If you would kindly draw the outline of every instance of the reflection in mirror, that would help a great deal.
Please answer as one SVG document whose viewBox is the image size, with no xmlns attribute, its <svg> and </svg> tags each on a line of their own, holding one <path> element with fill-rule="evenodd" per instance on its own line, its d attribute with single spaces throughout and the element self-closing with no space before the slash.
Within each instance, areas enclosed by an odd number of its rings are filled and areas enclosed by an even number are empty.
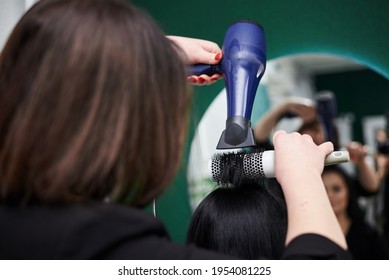
<svg viewBox="0 0 389 280">
<path fill-rule="evenodd" d="M 253 127 L 258 120 L 270 109 L 281 104 L 289 98 L 308 98 L 314 100 L 318 92 L 317 81 L 318 77 L 340 73 L 346 73 L 354 71 L 366 71 L 366 67 L 356 62 L 338 56 L 311 54 L 304 54 L 279 58 L 268 62 L 266 71 L 258 89 L 254 103 L 251 121 Z M 191 147 L 189 158 L 187 173 L 190 201 L 193 210 L 201 201 L 216 186 L 210 179 L 210 173 L 208 169 L 208 163 L 214 153 L 226 152 L 226 150 L 216 150 L 216 146 L 222 132 L 225 128 L 227 109 L 225 90 L 222 90 L 209 107 L 198 126 Z M 352 111 L 343 112 L 336 117 L 336 125 L 339 132 L 339 144 L 342 148 L 353 139 L 353 126 L 354 116 Z M 283 129 L 289 132 L 297 130 L 302 122 L 300 118 L 285 118 L 277 125 L 276 129 Z M 320 92 L 323 90 L 323 84 L 321 84 Z M 384 112 L 377 112 L 381 116 Z"/>
</svg>

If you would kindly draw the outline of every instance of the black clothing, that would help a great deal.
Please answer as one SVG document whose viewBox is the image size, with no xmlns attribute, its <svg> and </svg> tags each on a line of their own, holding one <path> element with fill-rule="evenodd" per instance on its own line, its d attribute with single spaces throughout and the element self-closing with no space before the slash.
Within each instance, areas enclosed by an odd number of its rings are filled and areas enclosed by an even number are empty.
<svg viewBox="0 0 389 280">
<path fill-rule="evenodd" d="M 0 221 L 2 225 L 0 232 L 0 259 L 144 259 L 229 259 L 234 258 L 195 247 L 191 245 L 187 246 L 172 243 L 162 223 L 148 213 L 135 208 L 111 204 L 96 203 L 61 207 L 33 206 L 22 208 L 0 205 Z M 350 258 L 349 254 L 331 241 L 321 236 L 309 234 L 295 238 L 285 250 L 284 256 L 288 259 L 316 259 L 329 258 L 333 259 Z"/>
<path fill-rule="evenodd" d="M 296 238 L 290 242 L 288 246 L 283 255 L 283 259 L 294 259 L 298 260 L 314 259 L 318 260 L 331 259 L 351 259 L 349 252 L 344 250 L 337 245 L 334 248 L 334 243 L 328 239 L 322 236 L 314 234 L 306 234 Z"/>
<path fill-rule="evenodd" d="M 389 259 L 389 250 L 385 239 L 375 230 L 365 223 L 361 222 L 353 222 L 350 227 L 349 231 L 346 236 L 346 240 L 348 245 L 349 250 L 353 258 L 359 260 L 368 260 Z"/>
</svg>

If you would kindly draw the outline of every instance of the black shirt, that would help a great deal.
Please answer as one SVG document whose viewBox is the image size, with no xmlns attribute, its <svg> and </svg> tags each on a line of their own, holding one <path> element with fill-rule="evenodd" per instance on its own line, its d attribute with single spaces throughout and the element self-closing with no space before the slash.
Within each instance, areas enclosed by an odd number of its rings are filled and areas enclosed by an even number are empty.
<svg viewBox="0 0 389 280">
<path fill-rule="evenodd" d="M 389 249 L 387 245 L 386 240 L 374 229 L 367 224 L 363 222 L 353 222 L 346 236 L 346 240 L 351 254 L 353 259 L 362 260 L 378 260 L 380 259 L 385 260 L 389 259 Z"/>
<path fill-rule="evenodd" d="M 153 259 L 229 259 L 234 257 L 224 255 L 198 248 L 192 245 L 185 246 L 171 242 L 167 233 L 162 223 L 151 215 L 142 210 L 125 206 L 102 203 L 95 203 L 60 207 L 32 206 L 21 208 L 0 205 L 0 220 L 1 224 L 0 237 L 0 259 L 120 259 L 136 259 L 140 260 Z M 333 259 L 350 258 L 349 254 L 331 241 L 321 236 L 313 234 L 307 234 L 294 239 L 285 250 L 284 259 Z"/>
</svg>

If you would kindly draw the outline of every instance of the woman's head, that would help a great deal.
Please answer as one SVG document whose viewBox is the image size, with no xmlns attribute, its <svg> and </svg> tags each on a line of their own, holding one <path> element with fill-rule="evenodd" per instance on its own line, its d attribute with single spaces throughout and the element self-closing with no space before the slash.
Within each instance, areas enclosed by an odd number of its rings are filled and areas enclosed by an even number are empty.
<svg viewBox="0 0 389 280">
<path fill-rule="evenodd" d="M 185 68 L 179 56 L 178 51 L 146 14 L 133 7 L 116 0 L 42 0 L 23 16 L 13 31 L 0 56 L 0 200 L 6 202 L 19 203 L 33 200 L 43 203 L 71 203 L 103 198 L 113 192 L 119 199 L 131 195 L 133 205 L 142 205 L 148 202 L 165 188 L 174 175 L 178 166 L 184 138 L 190 98 L 185 77 Z"/>
<path fill-rule="evenodd" d="M 361 219 L 361 215 L 352 181 L 349 175 L 341 168 L 337 166 L 326 166 L 322 174 L 322 179 L 324 184 L 332 207 L 336 215 L 346 215 L 352 219 Z"/>
<path fill-rule="evenodd" d="M 279 259 L 283 251 L 285 242 L 287 223 L 286 207 L 282 193 L 278 184 L 266 185 L 259 182 L 255 183 L 245 183 L 239 186 L 217 188 L 206 197 L 199 205 L 194 213 L 189 227 L 187 239 L 187 243 L 193 243 L 200 247 L 209 249 L 234 256 L 249 259 L 267 258 L 272 259 Z"/>
<path fill-rule="evenodd" d="M 349 200 L 349 190 L 348 183 L 346 179 L 340 172 L 332 171 L 325 171 L 322 175 L 323 182 L 332 207 L 336 215 L 347 213 L 347 209 Z"/>
</svg>

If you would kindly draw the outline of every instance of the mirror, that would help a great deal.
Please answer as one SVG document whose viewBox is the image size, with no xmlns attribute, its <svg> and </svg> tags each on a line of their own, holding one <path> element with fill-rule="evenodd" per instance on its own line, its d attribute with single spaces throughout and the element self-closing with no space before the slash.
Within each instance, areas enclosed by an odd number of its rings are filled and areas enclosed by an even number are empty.
<svg viewBox="0 0 389 280">
<path fill-rule="evenodd" d="M 354 140 L 361 142 L 375 148 L 374 134 L 377 129 L 385 127 L 384 115 L 385 111 L 385 103 L 389 105 L 388 97 L 381 93 L 389 92 L 389 81 L 363 65 L 347 58 L 337 56 L 320 54 L 303 54 L 287 56 L 272 60 L 267 63 L 267 69 L 258 89 L 254 103 L 251 121 L 253 127 L 257 121 L 266 111 L 291 97 L 303 97 L 313 99 L 317 92 L 325 90 L 333 91 L 337 101 L 338 113 L 336 124 L 338 128 L 340 147 L 344 147 L 349 141 Z M 208 163 L 213 154 L 217 153 L 226 152 L 226 150 L 216 150 L 216 146 L 221 134 L 225 127 L 225 122 L 227 114 L 227 109 L 225 90 L 222 90 L 211 104 L 201 119 L 192 142 L 189 156 L 187 174 L 189 189 L 189 199 L 192 210 L 196 208 L 203 198 L 216 186 L 210 179 L 210 173 L 208 169 Z M 298 118 L 282 119 L 277 128 L 291 132 L 296 130 L 302 123 Z"/>
</svg>

